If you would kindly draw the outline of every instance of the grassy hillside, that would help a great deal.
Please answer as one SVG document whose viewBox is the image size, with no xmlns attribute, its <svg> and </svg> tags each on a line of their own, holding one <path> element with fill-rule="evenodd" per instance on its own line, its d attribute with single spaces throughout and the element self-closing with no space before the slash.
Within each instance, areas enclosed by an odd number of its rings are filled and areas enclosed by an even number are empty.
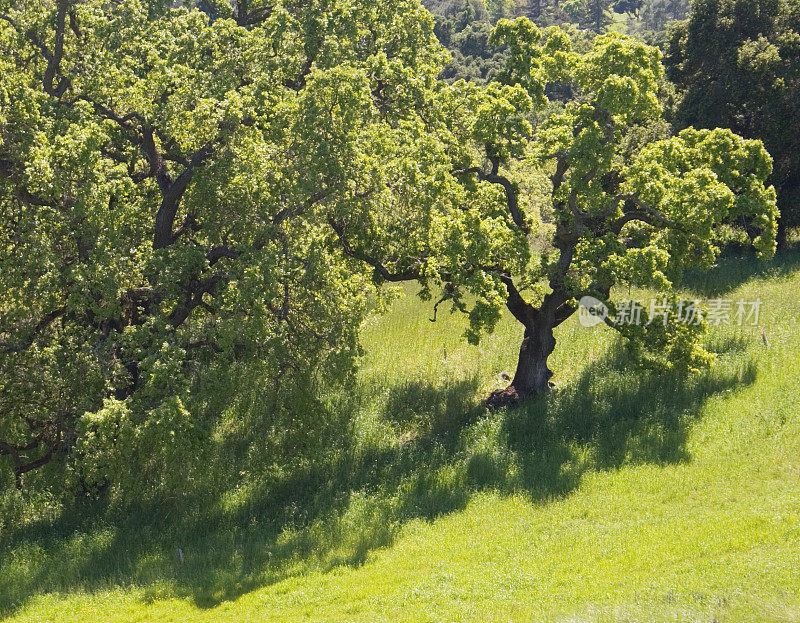
<svg viewBox="0 0 800 623">
<path fill-rule="evenodd" d="M 712 371 L 692 378 L 631 370 L 625 353 L 606 328 L 583 329 L 573 320 L 560 329 L 555 392 L 515 412 L 487 413 L 478 399 L 500 384 L 499 373 L 512 373 L 520 329 L 509 321 L 477 349 L 460 342 L 461 318 L 440 313 L 436 324 L 429 321 L 431 310 L 407 295 L 363 330 L 367 352 L 357 388 L 351 395 L 327 397 L 325 417 L 341 422 L 330 441 L 340 450 L 324 461 L 299 464 L 264 483 L 244 481 L 219 498 L 190 502 L 167 499 L 111 514 L 88 503 L 0 533 L 0 612 L 12 621 L 470 621 L 800 621 L 800 330 L 800 256 L 793 253 L 766 265 L 747 259 L 728 259 L 713 273 L 687 279 L 687 291 L 700 296 L 762 300 L 767 346 L 756 328 L 720 327 L 708 338 L 720 360 Z"/>
</svg>

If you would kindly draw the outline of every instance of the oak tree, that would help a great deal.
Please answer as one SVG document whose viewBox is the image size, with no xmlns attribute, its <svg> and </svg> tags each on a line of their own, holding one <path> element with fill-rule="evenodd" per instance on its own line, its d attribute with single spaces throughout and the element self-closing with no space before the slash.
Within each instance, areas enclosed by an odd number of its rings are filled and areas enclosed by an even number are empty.
<svg viewBox="0 0 800 623">
<path fill-rule="evenodd" d="M 615 322 L 617 311 L 609 298 L 613 287 L 627 284 L 652 288 L 670 299 L 685 267 L 711 268 L 719 254 L 713 231 L 720 223 L 742 216 L 752 220 L 760 233 L 753 243 L 764 257 L 774 252 L 777 211 L 774 190 L 764 184 L 771 171 L 771 160 L 760 141 L 744 139 L 727 130 L 686 130 L 671 138 L 652 142 L 638 140 L 640 128 L 658 120 L 662 113 L 657 93 L 663 72 L 659 50 L 616 33 L 596 37 L 587 53 L 575 53 L 566 32 L 553 28 L 542 31 L 525 18 L 498 22 L 493 39 L 508 46 L 508 62 L 499 82 L 480 87 L 462 82 L 440 87 L 435 99 L 440 120 L 438 133 L 451 164 L 449 202 L 436 205 L 438 212 L 408 220 L 428 235 L 409 247 L 406 238 L 362 220 L 337 228 L 349 255 L 372 263 L 379 275 L 420 279 L 426 296 L 436 284 L 447 302 L 470 315 L 469 340 L 476 341 L 494 326 L 504 306 L 524 329 L 516 372 L 509 388 L 491 397 L 491 404 L 508 404 L 547 389 L 552 376 L 547 360 L 556 347 L 554 330 L 576 312 L 580 299 L 587 295 L 608 303 L 608 323 L 665 365 L 692 368 L 708 363 L 710 356 L 699 344 L 703 326 L 682 324 L 675 318 L 646 327 Z M 547 110 L 546 86 L 553 81 L 570 85 L 577 98 L 550 112 L 534 130 L 529 121 L 532 111 Z M 551 182 L 544 201 L 525 192 L 526 177 L 515 162 L 546 171 Z"/>
<path fill-rule="evenodd" d="M 0 454 L 21 486 L 24 475 L 56 458 L 69 456 L 81 478 L 95 481 L 129 472 L 152 482 L 169 477 L 192 451 L 188 441 L 203 433 L 197 410 L 215 379 L 243 360 L 260 363 L 265 382 L 291 409 L 291 391 L 344 378 L 354 368 L 359 324 L 377 296 L 368 271 L 343 259 L 337 234 L 344 214 L 406 208 L 425 200 L 413 174 L 429 142 L 418 113 L 447 57 L 433 35 L 433 18 L 415 1 L 203 2 L 201 7 L 143 0 L 1 0 L 0 7 Z"/>
</svg>

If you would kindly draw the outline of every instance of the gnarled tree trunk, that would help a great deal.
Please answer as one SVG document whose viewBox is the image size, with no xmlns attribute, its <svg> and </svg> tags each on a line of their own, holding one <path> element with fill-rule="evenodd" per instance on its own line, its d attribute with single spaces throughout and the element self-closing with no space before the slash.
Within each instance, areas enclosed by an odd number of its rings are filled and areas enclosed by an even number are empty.
<svg viewBox="0 0 800 623">
<path fill-rule="evenodd" d="M 554 350 L 556 343 L 554 335 L 554 328 L 549 322 L 540 322 L 531 327 L 526 327 L 524 337 L 521 345 L 516 372 L 511 384 L 520 396 L 526 396 L 535 395 L 549 388 L 549 382 L 553 375 L 547 364 L 548 359 Z"/>
<path fill-rule="evenodd" d="M 522 399 L 535 396 L 549 389 L 553 374 L 548 365 L 548 359 L 555 349 L 556 341 L 554 334 L 556 323 L 552 317 L 541 317 L 526 325 L 524 335 L 520 349 L 516 371 L 511 383 L 507 388 L 493 392 L 486 403 L 490 408 L 513 407 Z"/>
</svg>

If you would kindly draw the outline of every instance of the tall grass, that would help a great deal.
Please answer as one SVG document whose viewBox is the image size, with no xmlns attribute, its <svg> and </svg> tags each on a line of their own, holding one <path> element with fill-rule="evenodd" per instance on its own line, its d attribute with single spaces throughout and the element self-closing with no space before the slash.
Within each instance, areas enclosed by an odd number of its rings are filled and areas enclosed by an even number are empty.
<svg viewBox="0 0 800 623">
<path fill-rule="evenodd" d="M 800 620 L 796 567 L 800 569 L 800 371 L 796 356 L 800 342 L 800 256 L 790 253 L 767 265 L 750 258 L 727 258 L 711 274 L 687 276 L 686 294 L 762 299 L 762 327 L 719 327 L 707 339 L 720 358 L 713 370 L 690 377 L 632 368 L 625 350 L 607 328 L 585 329 L 570 321 L 559 329 L 554 366 L 557 389 L 515 411 L 489 413 L 480 402 L 514 367 L 522 329 L 508 318 L 477 348 L 463 343 L 464 318 L 440 312 L 434 324 L 431 310 L 406 291 L 387 313 L 364 326 L 365 355 L 356 385 L 349 392 L 321 397 L 310 405 L 320 426 L 284 438 L 280 444 L 249 444 L 228 450 L 248 467 L 222 487 L 205 487 L 196 499 L 147 501 L 116 512 L 88 500 L 34 519 L 16 518 L 0 530 L 0 612 L 22 621 L 422 620 Z M 218 441 L 235 445 L 261 405 L 257 384 L 251 397 L 222 418 Z"/>
</svg>

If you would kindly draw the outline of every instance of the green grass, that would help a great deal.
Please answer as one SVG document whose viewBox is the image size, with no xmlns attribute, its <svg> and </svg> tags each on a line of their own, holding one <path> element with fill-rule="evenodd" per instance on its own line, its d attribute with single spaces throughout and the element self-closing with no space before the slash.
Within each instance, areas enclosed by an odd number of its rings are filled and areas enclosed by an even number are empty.
<svg viewBox="0 0 800 623">
<path fill-rule="evenodd" d="M 752 259 L 728 258 L 711 274 L 689 275 L 686 288 L 699 295 L 762 299 L 767 347 L 756 329 L 720 328 L 708 338 L 720 361 L 710 372 L 690 378 L 634 369 L 608 329 L 585 330 L 572 321 L 560 328 L 554 392 L 514 412 L 488 413 L 479 400 L 500 383 L 499 372 L 511 373 L 521 331 L 509 320 L 477 348 L 462 343 L 463 319 L 444 313 L 430 323 L 431 310 L 405 295 L 385 317 L 375 319 L 363 330 L 367 353 L 357 387 L 349 394 L 323 400 L 333 451 L 318 461 L 298 462 L 263 479 L 244 477 L 215 499 L 163 500 L 114 511 L 86 502 L 0 533 L 0 612 L 13 621 L 462 621 L 800 621 L 800 339 L 800 255 L 788 254 L 767 265 Z"/>
</svg>

